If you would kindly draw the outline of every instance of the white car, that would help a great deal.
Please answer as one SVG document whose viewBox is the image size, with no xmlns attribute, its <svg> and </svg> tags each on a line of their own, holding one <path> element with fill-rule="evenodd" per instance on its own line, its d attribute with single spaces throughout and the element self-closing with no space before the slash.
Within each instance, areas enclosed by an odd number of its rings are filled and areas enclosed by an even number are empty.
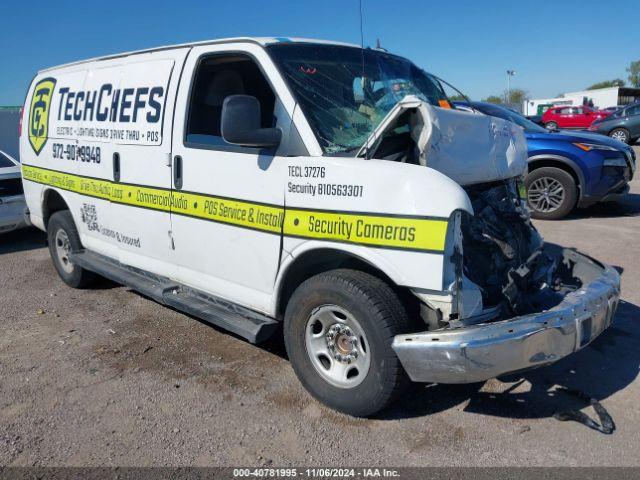
<svg viewBox="0 0 640 480">
<path fill-rule="evenodd" d="M 0 150 L 0 234 L 28 226 L 28 218 L 27 209 L 23 192 L 20 164 L 8 154 Z"/>
</svg>

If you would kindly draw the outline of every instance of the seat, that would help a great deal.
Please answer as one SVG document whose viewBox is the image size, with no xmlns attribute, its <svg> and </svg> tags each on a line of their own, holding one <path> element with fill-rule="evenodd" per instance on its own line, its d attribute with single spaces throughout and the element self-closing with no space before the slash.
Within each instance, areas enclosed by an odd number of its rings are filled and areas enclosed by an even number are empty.
<svg viewBox="0 0 640 480">
<path fill-rule="evenodd" d="M 207 89 L 201 105 L 201 111 L 202 115 L 199 122 L 201 127 L 200 131 L 208 135 L 221 136 L 221 117 L 223 102 L 230 95 L 245 94 L 244 82 L 242 77 L 237 71 L 228 69 L 229 70 L 223 70 L 215 74 Z"/>
</svg>

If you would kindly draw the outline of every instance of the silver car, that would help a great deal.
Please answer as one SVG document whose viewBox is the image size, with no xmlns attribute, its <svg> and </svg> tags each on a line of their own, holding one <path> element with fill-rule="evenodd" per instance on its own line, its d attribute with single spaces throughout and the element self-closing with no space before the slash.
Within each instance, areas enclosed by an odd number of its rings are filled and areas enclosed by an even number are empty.
<svg viewBox="0 0 640 480">
<path fill-rule="evenodd" d="M 6 153 L 0 150 L 0 234 L 15 230 L 29 225 L 28 212 L 23 192 L 20 164 L 16 160 Z"/>
</svg>

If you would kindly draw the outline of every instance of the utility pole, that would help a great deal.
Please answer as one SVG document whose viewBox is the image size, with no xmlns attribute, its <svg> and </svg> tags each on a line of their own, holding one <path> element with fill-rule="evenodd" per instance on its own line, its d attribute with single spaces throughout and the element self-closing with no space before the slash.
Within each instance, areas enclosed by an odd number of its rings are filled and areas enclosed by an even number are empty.
<svg viewBox="0 0 640 480">
<path fill-rule="evenodd" d="M 517 71 L 513 70 L 508 70 L 506 71 L 507 75 L 507 94 L 505 100 L 505 104 L 509 105 L 510 99 L 510 81 L 511 77 L 515 75 Z"/>
</svg>

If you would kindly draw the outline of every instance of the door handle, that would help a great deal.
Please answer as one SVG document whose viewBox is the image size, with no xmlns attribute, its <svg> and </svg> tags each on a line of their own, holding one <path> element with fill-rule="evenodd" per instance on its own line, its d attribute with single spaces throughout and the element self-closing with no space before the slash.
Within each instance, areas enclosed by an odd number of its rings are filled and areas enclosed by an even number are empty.
<svg viewBox="0 0 640 480">
<path fill-rule="evenodd" d="M 174 188 L 178 190 L 182 189 L 183 179 L 183 171 L 182 158 L 179 154 L 174 157 L 173 173 L 174 181 Z"/>
<path fill-rule="evenodd" d="M 120 156 L 118 152 L 114 152 L 113 155 L 113 178 L 115 182 L 119 182 L 120 180 Z"/>
</svg>

